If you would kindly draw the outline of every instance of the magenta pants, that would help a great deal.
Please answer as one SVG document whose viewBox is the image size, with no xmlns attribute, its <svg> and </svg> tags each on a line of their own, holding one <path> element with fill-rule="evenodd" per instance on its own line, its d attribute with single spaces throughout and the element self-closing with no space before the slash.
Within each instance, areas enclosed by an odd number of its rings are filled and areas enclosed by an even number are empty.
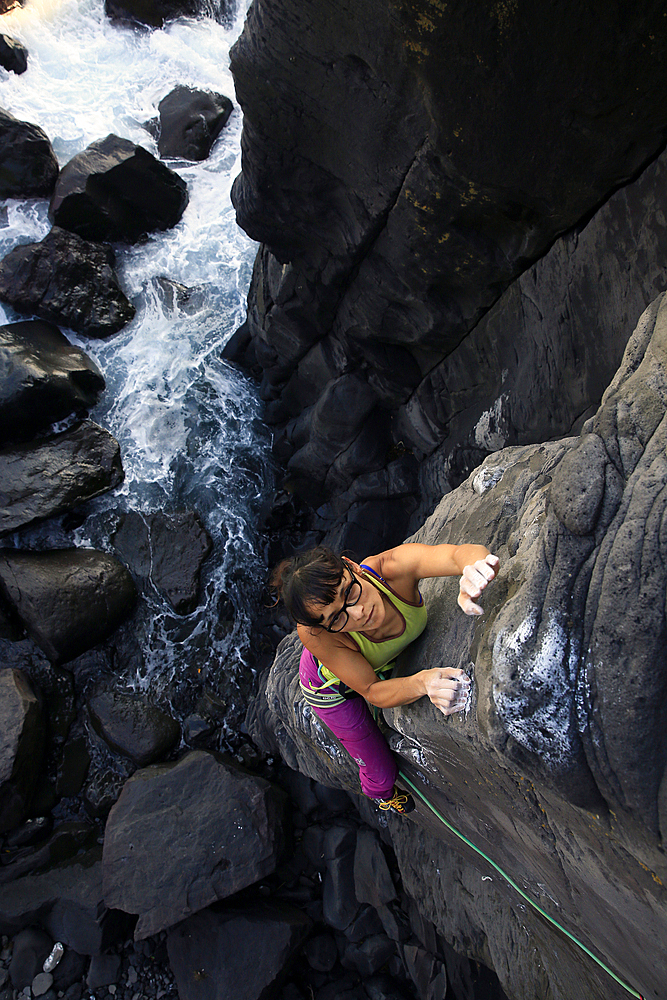
<svg viewBox="0 0 667 1000">
<path fill-rule="evenodd" d="M 331 708 L 324 709 L 312 707 L 313 711 L 330 730 L 359 766 L 361 788 L 364 794 L 373 799 L 385 799 L 391 797 L 398 769 L 390 748 L 372 717 L 365 701 L 361 696 L 355 696 Z M 300 658 L 299 672 L 302 682 L 316 686 L 322 683 L 318 673 L 318 662 L 305 647 Z"/>
</svg>

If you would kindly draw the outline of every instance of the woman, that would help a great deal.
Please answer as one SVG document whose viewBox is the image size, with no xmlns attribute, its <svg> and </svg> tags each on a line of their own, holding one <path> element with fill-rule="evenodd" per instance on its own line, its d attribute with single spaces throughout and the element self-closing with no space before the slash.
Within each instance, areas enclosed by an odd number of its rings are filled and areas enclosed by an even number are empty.
<svg viewBox="0 0 667 1000">
<path fill-rule="evenodd" d="M 393 755 L 369 712 L 367 703 L 380 709 L 409 704 L 426 695 L 446 716 L 465 708 L 470 681 L 461 669 L 436 667 L 407 677 L 382 679 L 382 673 L 391 671 L 395 657 L 425 629 L 427 613 L 418 586 L 420 578 L 461 575 L 458 604 L 467 615 L 482 615 L 482 609 L 475 601 L 496 574 L 499 560 L 482 545 L 431 545 L 407 543 L 368 558 L 360 565 L 321 546 L 282 562 L 271 580 L 296 625 L 304 649 L 300 662 L 300 682 L 305 699 L 359 765 L 362 791 L 384 809 L 404 813 L 415 807 L 411 797 L 395 786 L 398 770 Z"/>
</svg>

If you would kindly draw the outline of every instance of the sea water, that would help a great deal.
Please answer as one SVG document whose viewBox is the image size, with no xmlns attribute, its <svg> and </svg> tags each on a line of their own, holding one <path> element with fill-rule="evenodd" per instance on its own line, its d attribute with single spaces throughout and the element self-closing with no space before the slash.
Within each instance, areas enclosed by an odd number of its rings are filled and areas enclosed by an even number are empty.
<svg viewBox="0 0 667 1000">
<path fill-rule="evenodd" d="M 229 68 L 229 49 L 242 27 L 247 2 L 223 25 L 209 18 L 176 20 L 158 31 L 114 25 L 104 15 L 103 0 L 28 0 L 28 5 L 0 18 L 0 31 L 23 41 L 29 52 L 28 71 L 19 77 L 0 69 L 0 104 L 17 118 L 40 125 L 49 137 L 61 166 L 94 141 L 113 133 L 141 145 L 157 156 L 157 148 L 144 124 L 157 116 L 158 102 L 178 84 L 221 93 L 235 101 L 234 112 L 205 162 L 166 161 L 187 182 L 190 202 L 179 225 L 134 246 L 115 245 L 120 284 L 138 309 L 135 319 L 116 335 L 102 341 L 64 333 L 98 363 L 108 385 L 91 417 L 112 433 L 120 443 L 125 479 L 120 489 L 85 506 L 80 524 L 66 517 L 15 538 L 14 544 L 44 547 L 87 545 L 112 550 L 111 539 L 124 511 L 196 510 L 214 540 L 214 553 L 205 565 L 201 606 L 190 616 L 177 616 L 159 592 L 149 587 L 145 602 L 132 622 L 136 651 L 119 666 L 126 684 L 178 702 L 184 683 L 207 688 L 228 700 L 246 689 L 250 618 L 267 571 L 259 552 L 259 526 L 271 487 L 269 445 L 254 387 L 244 375 L 221 359 L 222 347 L 242 322 L 256 247 L 237 226 L 230 200 L 231 183 L 240 170 L 241 117 Z M 0 257 L 18 244 L 41 240 L 50 229 L 47 200 L 7 200 L 7 225 L 0 229 Z M 164 278 L 193 289 L 182 306 L 164 291 Z M 0 305 L 0 323 L 25 318 Z"/>
</svg>

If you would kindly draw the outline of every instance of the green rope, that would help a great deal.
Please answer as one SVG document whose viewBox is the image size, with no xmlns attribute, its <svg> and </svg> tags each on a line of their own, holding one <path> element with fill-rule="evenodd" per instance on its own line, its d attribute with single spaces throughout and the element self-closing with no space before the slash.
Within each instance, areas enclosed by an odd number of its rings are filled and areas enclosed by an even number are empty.
<svg viewBox="0 0 667 1000">
<path fill-rule="evenodd" d="M 450 832 L 454 834 L 492 866 L 521 897 L 525 900 L 547 920 L 566 936 L 595 962 L 629 993 L 638 1000 L 643 1000 L 642 995 L 635 990 L 620 978 L 602 961 L 580 941 L 560 924 L 523 891 L 501 868 L 468 838 L 447 821 L 441 813 L 437 810 L 423 793 L 403 772 L 399 771 L 400 776 L 423 801 Z"/>
</svg>

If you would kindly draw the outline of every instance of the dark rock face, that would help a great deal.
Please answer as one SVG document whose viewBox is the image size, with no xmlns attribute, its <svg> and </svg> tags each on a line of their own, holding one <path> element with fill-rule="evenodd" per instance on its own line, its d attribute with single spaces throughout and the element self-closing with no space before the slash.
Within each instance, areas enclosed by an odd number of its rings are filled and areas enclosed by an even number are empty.
<svg viewBox="0 0 667 1000">
<path fill-rule="evenodd" d="M 261 879 L 275 869 L 282 839 L 280 794 L 269 783 L 223 763 L 209 753 L 191 751 L 176 764 L 158 765 L 139 771 L 128 780 L 108 819 L 104 844 L 104 897 L 107 905 L 140 915 L 134 936 L 140 940 Z"/>
<path fill-rule="evenodd" d="M 152 584 L 164 594 L 176 612 L 180 614 L 188 614 L 196 608 L 199 594 L 199 580 L 202 565 L 212 550 L 212 540 L 196 514 L 187 510 L 170 515 L 159 512 L 146 515 L 130 511 L 122 520 L 113 538 L 114 545 L 121 558 L 125 560 L 136 577 Z"/>
<path fill-rule="evenodd" d="M 93 406 L 105 385 L 105 380 L 94 362 L 78 348 L 73 346 L 57 328 L 50 323 L 34 320 L 0 326 L 0 438 L 2 442 L 27 439 L 70 414 L 84 411 Z"/>
<path fill-rule="evenodd" d="M 111 20 L 123 23 L 138 24 L 156 28 L 162 27 L 166 21 L 182 17 L 193 17 L 204 13 L 224 23 L 229 7 L 228 3 L 218 2 L 207 3 L 203 0 L 105 0 L 105 12 Z"/>
<path fill-rule="evenodd" d="M 6 111 L 0 109 L 0 197 L 7 198 L 48 197 L 53 190 L 58 176 L 59 166 L 50 142 L 43 130 L 36 125 L 19 121 Z"/>
<path fill-rule="evenodd" d="M 0 537 L 39 520 L 59 514 L 118 486 L 124 478 L 118 442 L 108 432 L 91 421 L 84 421 L 72 429 L 28 444 L 0 450 Z"/>
<path fill-rule="evenodd" d="M 264 904 L 243 910 L 237 908 L 221 913 L 206 911 L 195 915 L 170 932 L 168 936 L 168 953 L 182 1000 L 258 1000 L 265 995 L 307 934 L 311 923 L 305 915 L 292 906 Z"/>
<path fill-rule="evenodd" d="M 48 210 L 54 224 L 75 233 L 87 240 L 136 242 L 148 233 L 172 228 L 180 219 L 188 202 L 187 185 L 181 178 L 140 146 L 112 134 L 95 142 L 67 163 L 61 172 Z"/>
<path fill-rule="evenodd" d="M 0 673 L 0 833 L 10 830 L 22 820 L 28 807 L 40 766 L 44 740 L 41 705 L 24 674 L 17 669 L 2 669 Z"/>
<path fill-rule="evenodd" d="M 161 158 L 182 158 L 199 161 L 207 158 L 215 141 L 232 113 L 233 105 L 229 98 L 217 93 L 196 90 L 185 86 L 178 86 L 159 102 L 158 147 Z"/>
<path fill-rule="evenodd" d="M 111 748 L 127 757 L 138 767 L 144 767 L 162 758 L 175 746 L 180 736 L 180 727 L 171 715 L 132 696 L 112 691 L 101 691 L 89 699 L 87 704 L 93 726 Z"/>
<path fill-rule="evenodd" d="M 28 60 L 28 51 L 24 45 L 16 39 L 8 35 L 0 34 L 0 64 L 7 70 L 15 73 L 19 75 L 26 71 Z"/>
<path fill-rule="evenodd" d="M 420 459 L 442 448 L 424 473 L 420 493 L 432 505 L 499 444 L 538 441 L 570 430 L 594 409 L 620 358 L 628 332 L 622 316 L 636 293 L 643 297 L 630 325 L 660 288 L 644 270 L 659 271 L 664 253 L 663 183 L 657 183 L 649 199 L 657 205 L 646 233 L 639 232 L 647 213 L 619 210 L 607 230 L 602 281 L 598 255 L 581 256 L 579 270 L 567 273 L 565 253 L 550 275 L 542 270 L 537 300 L 529 283 L 485 332 L 476 325 L 502 292 L 559 234 L 580 221 L 661 149 L 666 133 L 665 98 L 644 99 L 645 72 L 660 90 L 657 48 L 644 57 L 644 32 L 650 22 L 655 45 L 665 45 L 658 6 L 583 11 L 574 1 L 533 12 L 437 8 L 420 2 L 397 15 L 363 3 L 350 11 L 329 0 L 313 12 L 290 0 L 255 4 L 231 59 L 238 97 L 244 112 L 243 171 L 233 190 L 240 225 L 266 244 L 257 259 L 248 315 L 249 344 L 238 344 L 237 359 L 260 369 L 281 462 L 290 462 L 291 484 L 310 500 L 345 493 L 368 468 L 386 467 L 396 449 L 410 450 Z M 366 411 L 356 413 L 335 449 L 337 410 L 323 404 L 342 377 L 363 380 Z M 315 526 L 337 540 L 349 530 L 342 514 Z M 606 31 L 592 47 L 586 40 L 601 17 Z M 587 329 L 588 318 L 612 312 L 613 321 Z M 620 75 L 612 80 L 607 69 L 611 52 Z M 400 539 L 393 522 L 384 543 Z M 623 287 L 612 287 L 617 272 Z"/>
<path fill-rule="evenodd" d="M 90 242 L 56 227 L 39 243 L 22 245 L 15 248 L 0 261 L 0 300 L 9 303 L 19 312 L 37 315 L 92 337 L 105 337 L 117 332 L 135 316 L 135 309 L 121 290 L 114 268 L 114 255 L 111 248 Z"/>
<path fill-rule="evenodd" d="M 385 713 L 396 731 L 391 744 L 401 756 L 401 770 L 453 825 L 526 889 L 527 893 L 643 995 L 659 994 L 663 957 L 652 954 L 652 941 L 665 939 L 665 912 L 661 886 L 667 873 L 660 844 L 665 832 L 666 698 L 664 595 L 667 582 L 660 552 L 667 469 L 665 433 L 667 405 L 667 298 L 663 295 L 645 311 L 598 410 L 584 425 L 579 437 L 498 451 L 457 490 L 447 495 L 413 540 L 431 543 L 479 538 L 501 555 L 501 573 L 484 601 L 486 616 L 476 621 L 462 617 L 456 607 L 456 580 L 438 579 L 421 583 L 430 618 L 426 632 L 399 661 L 399 673 L 442 664 L 474 672 L 475 687 L 469 711 L 444 719 L 426 699 Z M 510 996 L 552 994 L 616 997 L 615 987 L 570 944 L 558 950 L 528 905 L 517 919 L 514 892 L 419 801 L 416 823 L 389 823 L 405 886 L 423 913 L 456 949 L 492 964 Z M 296 673 L 300 644 L 286 638 L 249 721 L 250 729 L 306 774 L 355 788 L 357 770 L 300 698 Z M 414 953 L 415 977 L 424 983 L 432 975 Z"/>
<path fill-rule="evenodd" d="M 0 588 L 27 630 L 51 661 L 67 662 L 107 638 L 127 615 L 133 606 L 136 592 L 131 576 L 123 566 L 106 553 L 81 548 L 40 552 L 4 550 L 0 554 Z"/>
<path fill-rule="evenodd" d="M 10 934 L 38 924 L 46 930 L 54 941 L 59 941 L 81 955 L 98 954 L 114 944 L 119 935 L 127 931 L 127 917 L 109 910 L 103 900 L 101 849 L 96 847 L 64 864 L 52 867 L 48 872 L 25 876 L 2 887 L 0 895 L 0 932 Z"/>
</svg>

